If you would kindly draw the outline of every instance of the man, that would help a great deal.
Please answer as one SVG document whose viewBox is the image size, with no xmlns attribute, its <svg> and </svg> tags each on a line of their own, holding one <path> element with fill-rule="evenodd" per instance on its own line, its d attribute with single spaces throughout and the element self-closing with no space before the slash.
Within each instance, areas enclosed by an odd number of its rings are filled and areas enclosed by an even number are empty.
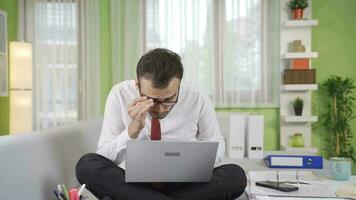
<svg viewBox="0 0 356 200">
<path fill-rule="evenodd" d="M 214 169 L 212 181 L 207 183 L 163 183 L 159 185 L 146 183 L 125 183 L 124 161 L 126 154 L 126 143 L 130 140 L 149 140 L 153 136 L 163 140 L 218 141 L 219 145 L 216 162 L 217 163 L 224 157 L 225 145 L 224 140 L 220 132 L 213 106 L 209 98 L 203 95 L 197 90 L 192 87 L 181 84 L 183 69 L 180 57 L 175 53 L 166 49 L 155 49 L 142 56 L 137 65 L 137 80 L 125 81 L 118 84 L 113 87 L 107 99 L 102 130 L 97 149 L 97 154 L 86 154 L 77 162 L 76 173 L 78 181 L 86 184 L 88 189 L 99 199 L 132 200 L 150 199 L 155 200 L 171 200 L 176 199 L 195 200 L 212 200 L 235 199 L 244 192 L 246 185 L 246 177 L 244 172 L 239 166 L 232 164 L 220 166 Z M 151 126 L 155 126 L 160 122 L 161 135 L 157 136 L 151 135 Z"/>
</svg>

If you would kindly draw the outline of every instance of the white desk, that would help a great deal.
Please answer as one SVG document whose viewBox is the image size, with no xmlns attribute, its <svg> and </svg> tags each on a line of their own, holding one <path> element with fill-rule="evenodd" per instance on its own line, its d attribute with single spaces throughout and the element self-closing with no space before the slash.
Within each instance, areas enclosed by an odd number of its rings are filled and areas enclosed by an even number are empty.
<svg viewBox="0 0 356 200">
<path fill-rule="evenodd" d="M 322 169 L 301 169 L 301 171 L 305 170 L 312 171 L 319 177 L 320 177 L 322 181 L 326 183 L 331 191 L 335 192 L 338 189 L 345 184 L 350 183 L 356 183 L 356 176 L 352 176 L 348 181 L 336 181 L 332 179 L 330 172 L 330 165 L 328 160 L 324 159 L 324 163 L 323 164 L 324 168 Z M 277 169 L 275 168 L 269 168 L 267 167 L 262 159 L 251 159 L 247 158 L 239 159 L 230 159 L 226 157 L 226 158 L 223 159 L 222 164 L 232 163 L 236 164 L 240 166 L 244 169 L 246 173 L 253 170 L 275 171 Z M 297 169 L 280 169 L 283 170 L 291 170 L 295 171 Z"/>
<path fill-rule="evenodd" d="M 331 191 L 335 191 L 334 192 L 345 184 L 350 183 L 355 183 L 356 185 L 356 176 L 354 175 L 355 176 L 351 176 L 351 178 L 347 181 L 337 181 L 333 180 L 331 176 L 320 177 L 324 183 L 325 182 L 326 182 L 328 186 L 331 190 Z"/>
</svg>

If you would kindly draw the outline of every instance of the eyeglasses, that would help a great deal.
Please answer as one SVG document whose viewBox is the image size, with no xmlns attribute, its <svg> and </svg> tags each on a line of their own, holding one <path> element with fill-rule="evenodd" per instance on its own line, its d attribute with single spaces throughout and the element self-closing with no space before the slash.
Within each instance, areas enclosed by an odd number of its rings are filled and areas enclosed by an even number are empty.
<svg viewBox="0 0 356 200">
<path fill-rule="evenodd" d="M 155 98 L 148 97 L 148 99 L 152 99 L 154 104 L 158 105 L 156 104 L 162 104 L 164 106 L 173 106 L 177 103 L 177 99 L 176 101 L 161 101 Z"/>
<path fill-rule="evenodd" d="M 146 96 L 148 99 L 152 99 L 154 104 L 156 104 L 154 105 L 160 104 L 164 106 L 170 107 L 175 105 L 177 104 L 180 90 L 180 82 L 179 84 L 176 100 L 172 101 L 162 101 L 156 98 L 150 97 L 146 95 L 144 95 L 141 91 L 140 83 L 138 80 L 138 86 L 140 95 L 142 96 Z"/>
</svg>

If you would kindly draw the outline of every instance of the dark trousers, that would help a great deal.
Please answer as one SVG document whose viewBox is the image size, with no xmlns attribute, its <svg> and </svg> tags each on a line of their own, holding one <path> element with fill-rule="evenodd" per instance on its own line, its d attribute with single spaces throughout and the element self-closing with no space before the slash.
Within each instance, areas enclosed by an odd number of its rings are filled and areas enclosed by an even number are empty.
<svg viewBox="0 0 356 200">
<path fill-rule="evenodd" d="M 150 183 L 125 183 L 125 171 L 110 160 L 98 154 L 91 153 L 83 156 L 78 162 L 76 166 L 76 175 L 79 182 L 87 185 L 87 189 L 100 199 L 106 196 L 109 196 L 115 200 L 174 200 L 182 199 L 187 200 L 228 200 L 237 198 L 244 192 L 246 185 L 246 177 L 242 168 L 234 164 L 229 164 L 218 167 L 214 169 L 212 180 L 211 182 L 203 183 L 163 183 L 161 187 L 158 188 Z"/>
</svg>

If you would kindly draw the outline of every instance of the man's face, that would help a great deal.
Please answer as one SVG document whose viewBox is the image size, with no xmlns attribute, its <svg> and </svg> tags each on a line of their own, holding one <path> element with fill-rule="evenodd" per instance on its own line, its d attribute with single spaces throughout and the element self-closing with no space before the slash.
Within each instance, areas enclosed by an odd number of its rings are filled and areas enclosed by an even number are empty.
<svg viewBox="0 0 356 200">
<path fill-rule="evenodd" d="M 143 77 L 141 77 L 137 83 L 137 85 L 142 96 L 145 96 L 154 100 L 155 104 L 150 108 L 148 112 L 153 118 L 162 119 L 166 117 L 173 107 L 178 100 L 180 83 L 180 79 L 176 78 L 173 78 L 170 82 L 166 88 L 160 89 L 154 88 L 152 85 L 152 81 Z"/>
</svg>

